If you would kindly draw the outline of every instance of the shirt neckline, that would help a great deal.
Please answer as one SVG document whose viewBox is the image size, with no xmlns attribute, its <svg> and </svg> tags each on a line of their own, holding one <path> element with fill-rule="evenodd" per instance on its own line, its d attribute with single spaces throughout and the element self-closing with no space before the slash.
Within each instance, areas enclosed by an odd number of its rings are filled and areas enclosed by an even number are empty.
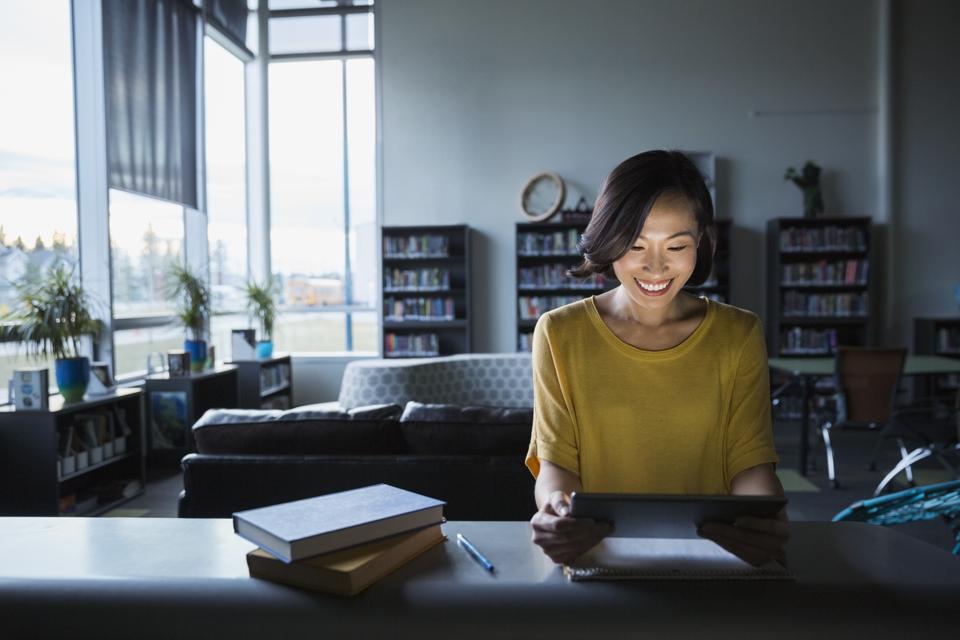
<svg viewBox="0 0 960 640">
<path fill-rule="evenodd" d="M 584 300 L 588 316 L 597 330 L 605 340 L 620 352 L 632 358 L 645 360 L 673 358 L 686 353 L 702 340 L 715 316 L 716 303 L 708 298 L 704 297 L 707 307 L 705 315 L 693 332 L 677 345 L 664 350 L 647 350 L 639 348 L 625 342 L 615 334 L 605 322 L 600 314 L 595 302 L 595 295 Z"/>
</svg>

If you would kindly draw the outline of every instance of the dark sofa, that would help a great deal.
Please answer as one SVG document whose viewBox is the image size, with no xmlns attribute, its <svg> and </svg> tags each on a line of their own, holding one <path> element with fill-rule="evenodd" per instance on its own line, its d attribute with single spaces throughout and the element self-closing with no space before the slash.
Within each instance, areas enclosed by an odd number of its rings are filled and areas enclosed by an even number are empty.
<svg viewBox="0 0 960 640">
<path fill-rule="evenodd" d="M 527 520 L 535 513 L 534 479 L 522 463 L 530 436 L 532 409 L 526 408 L 465 407 L 408 402 L 406 406 L 384 405 L 358 408 L 346 411 L 315 404 L 287 411 L 209 410 L 192 428 L 198 451 L 182 458 L 184 489 L 179 497 L 179 517 L 229 517 L 233 512 L 378 483 L 386 483 L 446 501 L 445 516 L 451 520 Z"/>
</svg>

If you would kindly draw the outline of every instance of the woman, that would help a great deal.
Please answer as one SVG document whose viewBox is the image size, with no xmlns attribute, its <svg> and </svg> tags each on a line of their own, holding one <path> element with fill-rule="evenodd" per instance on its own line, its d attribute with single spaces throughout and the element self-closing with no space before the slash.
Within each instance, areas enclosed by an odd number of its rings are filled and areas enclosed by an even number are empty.
<svg viewBox="0 0 960 640">
<path fill-rule="evenodd" d="M 608 525 L 569 516 L 571 492 L 782 495 L 783 489 L 773 470 L 778 460 L 772 442 L 768 370 L 761 323 L 755 314 L 682 291 L 684 286 L 702 284 L 710 274 L 716 238 L 711 197 L 696 166 L 680 152 L 651 151 L 626 159 L 605 180 L 580 245 L 585 260 L 570 274 L 580 278 L 600 273 L 621 283 L 610 291 L 548 312 L 539 319 L 533 337 L 534 423 L 526 465 L 536 477 L 535 494 L 538 510 L 531 521 L 533 539 L 555 563 L 570 562 L 611 532 Z M 734 524 L 705 523 L 700 533 L 755 566 L 782 557 L 789 531 L 784 513 L 777 519 L 742 518 Z"/>
</svg>

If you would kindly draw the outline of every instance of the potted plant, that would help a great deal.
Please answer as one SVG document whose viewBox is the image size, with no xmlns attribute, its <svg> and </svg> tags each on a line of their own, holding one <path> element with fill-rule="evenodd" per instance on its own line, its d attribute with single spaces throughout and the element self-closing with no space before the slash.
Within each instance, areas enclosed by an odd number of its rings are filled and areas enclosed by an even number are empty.
<svg viewBox="0 0 960 640">
<path fill-rule="evenodd" d="M 273 295 L 272 283 L 262 286 L 251 280 L 246 286 L 247 304 L 248 313 L 257 320 L 260 328 L 260 336 L 256 345 L 256 357 L 263 359 L 270 358 L 273 351 L 272 334 L 277 311 L 277 307 Z"/>
<path fill-rule="evenodd" d="M 12 323 L 0 327 L 0 334 L 6 339 L 25 343 L 28 357 L 45 358 L 52 354 L 55 359 L 55 378 L 60 393 L 67 402 L 82 400 L 90 379 L 90 363 L 88 358 L 80 355 L 80 339 L 83 334 L 99 334 L 100 322 L 94 319 L 92 302 L 70 270 L 61 263 L 57 263 L 38 279 L 15 283 L 16 299 L 14 310 L 4 319 Z"/>
<path fill-rule="evenodd" d="M 195 372 L 204 370 L 207 358 L 207 343 L 205 339 L 205 333 L 211 309 L 210 291 L 206 284 L 185 265 L 176 264 L 171 268 L 169 295 L 178 300 L 176 315 L 180 323 L 186 329 L 188 336 L 184 343 L 184 350 L 190 354 L 191 370 Z"/>
</svg>

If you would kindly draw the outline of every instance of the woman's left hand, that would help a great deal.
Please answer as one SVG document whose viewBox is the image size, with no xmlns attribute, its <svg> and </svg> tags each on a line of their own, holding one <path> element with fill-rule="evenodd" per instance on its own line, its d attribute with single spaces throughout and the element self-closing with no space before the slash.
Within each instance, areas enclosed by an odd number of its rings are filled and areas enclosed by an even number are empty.
<svg viewBox="0 0 960 640">
<path fill-rule="evenodd" d="M 703 537 L 711 540 L 753 566 L 761 566 L 771 561 L 776 561 L 786 566 L 786 546 L 789 539 L 789 525 L 785 508 L 774 518 L 740 517 L 732 525 L 718 522 L 707 522 L 700 527 L 699 534 Z"/>
</svg>

